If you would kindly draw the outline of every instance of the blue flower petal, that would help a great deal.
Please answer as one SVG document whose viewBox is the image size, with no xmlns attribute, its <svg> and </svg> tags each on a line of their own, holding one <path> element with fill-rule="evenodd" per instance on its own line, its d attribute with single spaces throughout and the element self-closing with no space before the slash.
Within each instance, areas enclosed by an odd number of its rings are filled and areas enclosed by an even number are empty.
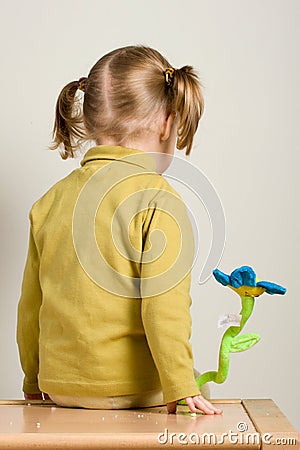
<svg viewBox="0 0 300 450">
<path fill-rule="evenodd" d="M 255 286 L 256 284 L 256 275 L 254 271 L 251 267 L 247 266 L 243 266 L 237 269 L 236 269 L 232 272 L 230 277 L 231 283 L 230 283 L 234 288 L 238 288 L 243 285 L 250 286 Z"/>
<path fill-rule="evenodd" d="M 286 288 L 280 285 L 278 285 L 274 283 L 266 281 L 261 281 L 257 283 L 257 287 L 258 286 L 265 288 L 267 293 L 271 295 L 275 294 L 279 294 L 284 295 L 286 292 Z"/>
<path fill-rule="evenodd" d="M 230 284 L 230 279 L 228 275 L 222 272 L 218 269 L 215 269 L 213 272 L 213 274 L 216 280 L 223 285 L 226 286 L 229 284 Z"/>
<path fill-rule="evenodd" d="M 253 269 L 249 266 L 243 266 L 236 269 L 232 272 L 230 276 L 222 272 L 218 269 L 213 270 L 213 274 L 216 280 L 225 286 L 229 285 L 237 289 L 243 286 L 249 286 L 254 287 L 256 286 L 264 288 L 268 294 L 272 295 L 275 294 L 279 294 L 284 295 L 287 289 L 280 285 L 271 282 L 265 281 L 260 281 L 256 283 L 256 275 Z"/>
</svg>

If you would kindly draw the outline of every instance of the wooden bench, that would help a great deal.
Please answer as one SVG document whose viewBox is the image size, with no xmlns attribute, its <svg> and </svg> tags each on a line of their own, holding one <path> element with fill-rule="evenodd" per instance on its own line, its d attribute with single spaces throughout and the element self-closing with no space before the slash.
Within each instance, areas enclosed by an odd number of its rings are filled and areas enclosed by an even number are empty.
<svg viewBox="0 0 300 450">
<path fill-rule="evenodd" d="M 58 407 L 49 401 L 0 401 L 0 449 L 108 449 L 131 449 L 142 450 L 154 448 L 169 448 L 176 449 L 189 447 L 194 448 L 203 446 L 207 448 L 218 447 L 222 449 L 273 449 L 275 445 L 287 449 L 300 449 L 299 435 L 280 410 L 271 399 L 255 399 L 247 400 L 233 399 L 210 400 L 223 409 L 223 415 L 210 416 L 199 413 L 192 415 L 186 406 L 179 406 L 176 415 L 167 414 L 166 407 L 159 407 L 129 410 L 90 410 Z"/>
</svg>

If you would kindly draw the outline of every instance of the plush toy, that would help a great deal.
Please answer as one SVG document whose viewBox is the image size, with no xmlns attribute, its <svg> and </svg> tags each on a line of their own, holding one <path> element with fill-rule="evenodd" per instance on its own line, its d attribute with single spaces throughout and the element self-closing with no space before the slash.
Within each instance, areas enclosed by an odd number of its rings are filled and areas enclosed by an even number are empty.
<svg viewBox="0 0 300 450">
<path fill-rule="evenodd" d="M 265 292 L 269 294 L 285 294 L 286 290 L 284 287 L 267 281 L 261 281 L 257 279 L 254 270 L 248 266 L 243 266 L 231 272 L 231 276 L 226 274 L 217 269 L 213 271 L 214 278 L 223 285 L 228 286 L 236 292 L 241 298 L 242 307 L 240 313 L 241 318 L 239 326 L 230 326 L 225 332 L 222 338 L 219 353 L 219 362 L 218 371 L 211 371 L 201 374 L 196 380 L 200 389 L 203 384 L 211 381 L 218 383 L 223 383 L 226 379 L 228 374 L 229 366 L 230 353 L 244 351 L 250 348 L 258 342 L 260 338 L 259 334 L 251 333 L 238 336 L 253 311 L 255 298 L 259 296 Z"/>
</svg>

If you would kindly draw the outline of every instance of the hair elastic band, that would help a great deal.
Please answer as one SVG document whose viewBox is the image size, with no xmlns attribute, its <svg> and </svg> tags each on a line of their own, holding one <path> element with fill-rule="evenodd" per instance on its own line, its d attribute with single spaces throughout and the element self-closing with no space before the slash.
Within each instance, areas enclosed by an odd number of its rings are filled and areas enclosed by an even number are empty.
<svg viewBox="0 0 300 450">
<path fill-rule="evenodd" d="M 85 92 L 86 88 L 87 81 L 87 77 L 81 77 L 78 81 L 77 83 L 78 87 L 81 91 Z"/>
<path fill-rule="evenodd" d="M 171 86 L 173 82 L 173 78 L 175 70 L 179 70 L 177 68 L 169 67 L 164 71 L 165 79 L 166 82 L 168 86 Z"/>
</svg>

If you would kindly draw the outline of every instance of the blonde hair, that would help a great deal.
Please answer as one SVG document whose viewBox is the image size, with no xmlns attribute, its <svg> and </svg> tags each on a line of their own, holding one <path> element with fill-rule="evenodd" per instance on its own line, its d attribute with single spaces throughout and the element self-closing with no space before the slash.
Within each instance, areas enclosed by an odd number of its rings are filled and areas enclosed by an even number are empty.
<svg viewBox="0 0 300 450">
<path fill-rule="evenodd" d="M 61 154 L 62 158 L 74 157 L 74 153 L 80 146 L 83 140 L 93 140 L 97 142 L 103 137 L 113 137 L 120 146 L 126 140 L 154 130 L 162 115 L 174 112 L 179 113 L 179 123 L 176 147 L 180 150 L 186 148 L 186 155 L 190 154 L 194 136 L 203 113 L 204 103 L 201 89 L 202 85 L 193 67 L 187 65 L 175 70 L 172 79 L 172 83 L 166 83 L 164 71 L 172 65 L 156 50 L 142 45 L 137 45 L 120 48 L 112 51 L 104 56 L 92 67 L 85 82 L 83 108 L 77 95 L 78 81 L 72 81 L 63 88 L 57 100 L 53 137 L 54 144 L 49 148 L 54 150 L 63 144 L 64 150 Z"/>
</svg>

